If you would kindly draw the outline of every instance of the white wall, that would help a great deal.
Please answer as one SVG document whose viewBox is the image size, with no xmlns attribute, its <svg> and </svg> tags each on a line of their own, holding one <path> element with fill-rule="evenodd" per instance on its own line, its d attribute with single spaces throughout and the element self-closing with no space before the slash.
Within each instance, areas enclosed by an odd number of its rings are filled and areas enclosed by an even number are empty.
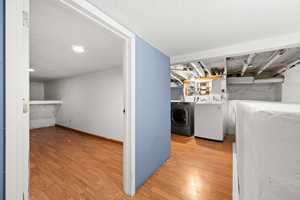
<svg viewBox="0 0 300 200">
<path fill-rule="evenodd" d="M 230 84 L 227 86 L 228 98 L 230 100 L 252 100 L 271 101 L 281 101 L 281 87 L 282 87 L 280 83 L 274 83 L 272 84 Z"/>
<path fill-rule="evenodd" d="M 113 68 L 105 71 L 101 71 L 75 77 L 53 81 L 45 82 L 45 97 L 48 99 L 58 99 L 64 101 L 58 112 L 56 120 L 57 124 L 89 133 L 108 138 L 120 141 L 123 141 L 124 136 L 123 117 L 122 111 L 124 107 L 123 99 L 123 83 L 122 68 Z"/>
<path fill-rule="evenodd" d="M 171 99 L 174 100 L 180 100 L 184 99 L 183 88 L 179 87 L 172 87 L 171 90 Z"/>
<path fill-rule="evenodd" d="M 231 84 L 227 85 L 228 98 L 229 100 L 226 105 L 225 107 L 224 120 L 224 127 L 225 133 L 231 134 L 235 134 L 235 122 L 236 124 L 235 114 L 236 100 L 248 100 L 271 101 L 281 101 L 282 95 L 282 84 L 278 83 L 270 83 L 266 84 Z"/>
<path fill-rule="evenodd" d="M 300 64 L 292 68 L 285 73 L 285 80 L 282 89 L 282 101 L 288 103 L 300 103 Z"/>
<path fill-rule="evenodd" d="M 31 81 L 30 84 L 30 100 L 44 100 L 44 84 L 43 82 L 39 82 Z"/>
</svg>

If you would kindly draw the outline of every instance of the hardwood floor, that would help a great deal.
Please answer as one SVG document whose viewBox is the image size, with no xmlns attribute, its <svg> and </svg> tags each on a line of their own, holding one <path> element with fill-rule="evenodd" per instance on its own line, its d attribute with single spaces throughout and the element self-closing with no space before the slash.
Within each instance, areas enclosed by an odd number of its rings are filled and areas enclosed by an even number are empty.
<svg viewBox="0 0 300 200">
<path fill-rule="evenodd" d="M 30 185 L 30 194 L 31 200 L 125 200 L 132 199 L 122 193 L 122 145 L 118 143 L 58 127 L 52 127 L 48 128 L 31 130 L 31 156 L 30 164 L 31 168 Z M 232 146 L 230 142 L 223 143 L 184 137 L 182 136 L 172 135 L 172 156 L 138 191 L 134 199 L 139 200 L 225 200 L 232 199 Z"/>
</svg>

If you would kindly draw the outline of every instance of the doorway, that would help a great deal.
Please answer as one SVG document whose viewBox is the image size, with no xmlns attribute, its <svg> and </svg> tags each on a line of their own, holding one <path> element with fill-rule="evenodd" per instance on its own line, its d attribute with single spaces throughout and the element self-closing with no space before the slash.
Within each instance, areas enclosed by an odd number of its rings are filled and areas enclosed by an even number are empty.
<svg viewBox="0 0 300 200">
<path fill-rule="evenodd" d="M 29 69 L 34 70 L 34 66 L 29 65 L 29 9 L 29 0 L 21 0 L 7 3 L 7 22 L 10 26 L 7 29 L 7 45 L 6 50 L 7 54 L 6 59 L 6 65 L 8 70 L 6 72 L 6 81 L 7 87 L 6 100 L 9 104 L 6 115 L 7 122 L 6 124 L 7 130 L 10 134 L 6 139 L 6 155 L 17 155 L 15 156 L 6 157 L 6 166 L 7 170 L 6 179 L 6 199 L 13 199 L 23 197 L 29 200 L 29 169 L 29 112 Z M 134 52 L 135 39 L 133 34 L 123 27 L 115 22 L 95 7 L 90 4 L 86 1 L 61 1 L 68 9 L 72 8 L 75 11 L 98 25 L 103 27 L 122 39 L 125 43 L 124 47 L 123 62 L 122 64 L 124 89 L 125 126 L 123 152 L 123 188 L 126 194 L 130 195 L 134 195 L 135 191 L 134 164 L 134 102 L 132 97 L 134 97 L 134 60 L 135 50 Z M 14 21 L 16 16 L 20 16 L 22 12 L 23 23 L 8 23 Z M 15 121 L 8 119 L 17 119 L 19 126 L 15 128 Z M 18 77 L 16 83 L 9 77 Z M 17 61 L 13 59 L 14 57 L 23 58 Z M 17 44 L 23 48 L 18 48 L 12 44 Z M 17 177 L 24 182 L 17 181 L 14 177 Z M 17 137 L 21 132 L 23 137 Z M 18 34 L 8 34 L 13 32 Z M 23 112 L 18 112 L 20 110 Z"/>
</svg>

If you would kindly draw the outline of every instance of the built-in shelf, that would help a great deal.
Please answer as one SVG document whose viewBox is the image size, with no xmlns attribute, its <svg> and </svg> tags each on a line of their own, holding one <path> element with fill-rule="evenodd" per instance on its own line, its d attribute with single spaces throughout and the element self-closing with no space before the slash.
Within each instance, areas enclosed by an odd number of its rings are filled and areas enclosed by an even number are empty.
<svg viewBox="0 0 300 200">
<path fill-rule="evenodd" d="M 46 105 L 57 104 L 61 104 L 64 102 L 57 100 L 32 100 L 34 101 L 30 101 L 30 105 Z"/>
</svg>

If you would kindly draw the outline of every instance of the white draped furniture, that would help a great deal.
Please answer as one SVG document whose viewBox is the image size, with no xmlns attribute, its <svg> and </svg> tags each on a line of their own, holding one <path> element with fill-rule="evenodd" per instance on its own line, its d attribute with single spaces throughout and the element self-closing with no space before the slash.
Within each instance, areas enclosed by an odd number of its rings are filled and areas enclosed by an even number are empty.
<svg viewBox="0 0 300 200">
<path fill-rule="evenodd" d="M 237 179 L 240 190 L 239 200 L 300 200 L 300 104 L 290 104 L 244 101 L 238 101 L 236 109 L 236 141 Z"/>
</svg>

